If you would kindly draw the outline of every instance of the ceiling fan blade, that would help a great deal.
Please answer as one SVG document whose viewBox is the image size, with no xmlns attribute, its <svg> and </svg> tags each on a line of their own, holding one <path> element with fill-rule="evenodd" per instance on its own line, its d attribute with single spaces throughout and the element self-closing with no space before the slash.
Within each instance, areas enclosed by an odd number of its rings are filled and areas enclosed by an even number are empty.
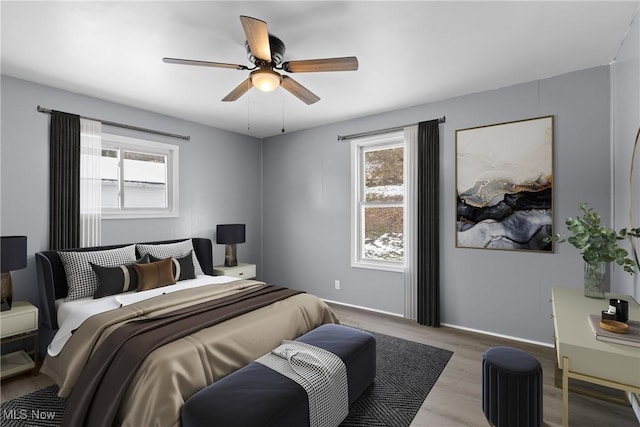
<svg viewBox="0 0 640 427">
<path fill-rule="evenodd" d="M 255 57 L 264 61 L 269 62 L 272 60 L 269 40 L 269 35 L 267 25 L 264 21 L 246 16 L 240 16 L 240 18 L 245 35 L 251 51 Z"/>
<path fill-rule="evenodd" d="M 290 77 L 286 76 L 282 76 L 281 86 L 295 96 L 304 102 L 308 105 L 310 105 L 320 100 L 320 98 Z"/>
<path fill-rule="evenodd" d="M 354 56 L 346 57 L 306 60 L 290 61 L 284 62 L 282 66 L 283 70 L 291 73 L 310 72 L 344 71 L 353 71 L 358 69 L 358 59 Z"/>
<path fill-rule="evenodd" d="M 244 65 L 213 62 L 197 60 L 182 59 L 176 58 L 169 58 L 165 57 L 162 62 L 174 64 L 189 65 L 203 66 L 220 68 L 224 68 L 240 70 L 248 70 L 248 67 L 244 66 Z"/>
<path fill-rule="evenodd" d="M 250 79 L 251 78 L 247 78 L 222 99 L 223 102 L 235 101 L 243 95 L 250 89 L 254 86 L 253 85 Z"/>
</svg>

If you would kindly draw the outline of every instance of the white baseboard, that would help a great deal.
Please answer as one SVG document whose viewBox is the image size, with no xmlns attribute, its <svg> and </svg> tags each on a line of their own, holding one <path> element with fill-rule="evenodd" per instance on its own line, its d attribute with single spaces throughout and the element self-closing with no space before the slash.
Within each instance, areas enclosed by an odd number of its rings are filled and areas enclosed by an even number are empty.
<svg viewBox="0 0 640 427">
<path fill-rule="evenodd" d="M 404 316 L 400 314 L 396 313 L 389 312 L 381 310 L 369 308 L 367 307 L 350 304 L 331 300 L 325 299 L 322 300 L 326 302 L 337 305 L 349 307 L 372 312 L 388 315 L 401 318 L 404 318 Z"/>
<path fill-rule="evenodd" d="M 499 334 L 482 330 L 465 327 L 447 323 L 443 323 L 440 325 L 452 328 L 471 332 L 486 335 L 532 344 L 551 348 L 555 347 L 550 343 L 545 343 L 502 334 Z M 366 311 L 373 312 L 396 317 L 408 320 L 401 314 L 380 310 L 370 308 L 346 303 L 325 299 L 322 300 L 328 303 L 353 308 L 354 308 Z"/>
<path fill-rule="evenodd" d="M 445 323 L 443 323 L 440 325 L 467 331 L 487 335 L 506 339 L 542 346 L 552 348 L 555 346 L 550 343 L 546 343 L 507 335 L 490 332 L 461 326 Z"/>
</svg>

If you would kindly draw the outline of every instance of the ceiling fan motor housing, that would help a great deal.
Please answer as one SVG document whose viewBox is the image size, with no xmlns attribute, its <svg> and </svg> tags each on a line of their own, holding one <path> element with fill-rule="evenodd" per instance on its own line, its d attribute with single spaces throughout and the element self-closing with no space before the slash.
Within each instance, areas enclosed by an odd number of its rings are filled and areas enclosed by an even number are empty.
<svg viewBox="0 0 640 427">
<path fill-rule="evenodd" d="M 272 66 L 277 66 L 281 64 L 283 60 L 286 49 L 285 43 L 277 37 L 269 33 L 269 42 L 271 53 L 271 62 Z M 263 61 L 260 59 L 255 57 L 251 51 L 249 46 L 248 41 L 245 41 L 245 47 L 249 61 L 257 65 L 261 65 Z"/>
</svg>

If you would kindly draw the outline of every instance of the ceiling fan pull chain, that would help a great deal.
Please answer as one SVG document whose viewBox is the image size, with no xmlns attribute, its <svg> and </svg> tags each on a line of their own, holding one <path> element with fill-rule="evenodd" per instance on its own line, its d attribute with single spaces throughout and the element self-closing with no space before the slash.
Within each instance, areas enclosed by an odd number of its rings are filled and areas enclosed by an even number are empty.
<svg viewBox="0 0 640 427">
<path fill-rule="evenodd" d="M 250 131 L 250 95 L 248 95 L 247 98 L 247 130 Z M 249 81 L 247 81 L 247 85 L 248 87 L 247 92 L 250 88 L 250 84 Z"/>
<path fill-rule="evenodd" d="M 281 90 L 282 96 L 282 127 L 281 132 L 284 133 L 285 133 L 284 116 L 284 105 L 285 103 L 284 94 Z"/>
</svg>

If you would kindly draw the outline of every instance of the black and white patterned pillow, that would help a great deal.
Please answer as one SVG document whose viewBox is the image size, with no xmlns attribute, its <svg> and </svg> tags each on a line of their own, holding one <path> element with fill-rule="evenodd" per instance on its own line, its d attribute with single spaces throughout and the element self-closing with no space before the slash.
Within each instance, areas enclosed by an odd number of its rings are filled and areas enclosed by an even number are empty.
<svg viewBox="0 0 640 427">
<path fill-rule="evenodd" d="M 142 255 L 148 254 L 160 259 L 165 259 L 170 257 L 181 258 L 185 256 L 190 252 L 192 252 L 194 271 L 196 275 L 204 275 L 202 269 L 193 249 L 193 244 L 191 238 L 177 243 L 161 244 L 137 244 L 136 247 L 141 256 Z"/>
<path fill-rule="evenodd" d="M 57 251 L 64 266 L 68 287 L 68 294 L 64 301 L 70 301 L 87 297 L 92 297 L 98 287 L 99 281 L 98 277 L 91 267 L 91 263 L 106 267 L 112 267 L 136 261 L 135 244 L 120 248 L 107 250 L 76 252 Z"/>
</svg>

